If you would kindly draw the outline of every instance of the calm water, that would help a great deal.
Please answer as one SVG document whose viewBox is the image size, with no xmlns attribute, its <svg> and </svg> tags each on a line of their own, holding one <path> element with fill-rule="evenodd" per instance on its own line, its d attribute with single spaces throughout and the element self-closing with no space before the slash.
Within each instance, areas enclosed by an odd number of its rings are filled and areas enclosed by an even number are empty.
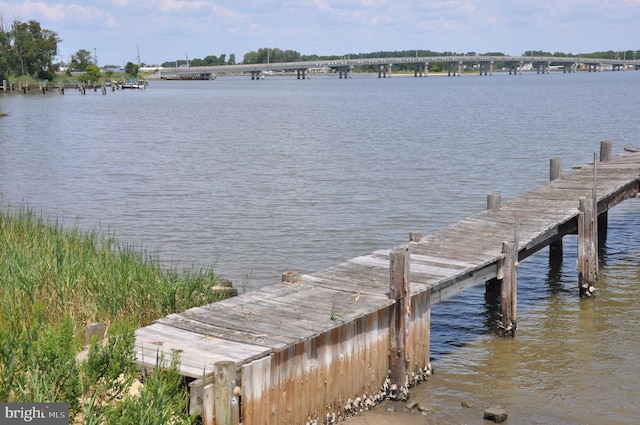
<svg viewBox="0 0 640 425">
<path fill-rule="evenodd" d="M 411 229 L 427 234 L 486 208 L 486 193 L 500 192 L 505 200 L 548 181 L 549 157 L 562 156 L 566 167 L 591 161 L 602 139 L 614 140 L 614 155 L 625 146 L 639 146 L 640 72 L 622 72 L 478 77 L 379 78 L 359 76 L 349 80 L 321 76 L 306 80 L 276 77 L 260 81 L 229 77 L 210 82 L 153 82 L 148 90 L 101 94 L 0 95 L 0 111 L 10 115 L 0 120 L 0 194 L 3 206 L 26 204 L 63 223 L 113 232 L 124 242 L 142 246 L 166 264 L 180 269 L 210 266 L 241 289 L 277 283 L 283 271 L 315 272 L 353 257 L 406 242 Z M 434 308 L 432 337 L 435 378 L 413 392 L 439 408 L 436 414 L 448 422 L 483 423 L 481 411 L 460 409 L 460 400 L 506 406 L 512 424 L 640 423 L 639 323 L 640 203 L 633 199 L 614 209 L 598 299 L 581 302 L 576 295 L 575 240 L 566 239 L 563 267 L 550 269 L 545 251 L 523 263 L 519 272 L 519 329 L 517 339 L 503 340 L 492 337 L 493 314 L 482 288 Z"/>
</svg>

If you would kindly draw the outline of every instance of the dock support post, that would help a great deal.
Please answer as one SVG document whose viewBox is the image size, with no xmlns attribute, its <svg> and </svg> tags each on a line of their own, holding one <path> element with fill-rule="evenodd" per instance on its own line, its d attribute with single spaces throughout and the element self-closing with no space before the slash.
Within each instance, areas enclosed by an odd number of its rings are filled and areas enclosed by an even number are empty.
<svg viewBox="0 0 640 425">
<path fill-rule="evenodd" d="M 501 320 L 499 334 L 500 336 L 511 337 L 515 335 L 516 325 L 517 291 L 516 287 L 517 281 L 517 251 L 516 244 L 512 241 L 504 241 L 502 247 L 502 251 L 505 256 L 503 260 L 502 269 L 501 300 L 500 304 L 501 308 Z"/>
<path fill-rule="evenodd" d="M 492 294 L 497 294 L 499 288 L 501 284 L 499 278 L 495 278 L 485 282 L 485 297 L 493 297 L 496 295 L 489 295 Z M 487 210 L 492 211 L 501 209 L 501 195 L 497 193 L 487 194 Z"/>
<path fill-rule="evenodd" d="M 422 237 L 422 233 L 419 231 L 410 231 L 409 240 L 411 242 L 419 242 Z"/>
<path fill-rule="evenodd" d="M 561 238 L 556 241 L 551 243 L 549 246 L 549 262 L 554 264 L 558 264 L 562 261 L 563 255 L 563 242 Z M 563 165 L 561 157 L 555 157 L 550 159 L 550 182 L 561 178 L 563 174 Z"/>
<path fill-rule="evenodd" d="M 600 162 L 607 162 L 611 160 L 612 154 L 612 141 L 604 140 L 605 141 L 601 141 L 600 152 Z"/>
<path fill-rule="evenodd" d="M 595 248 L 594 237 L 596 234 L 595 229 L 597 221 L 594 218 L 594 208 L 592 199 L 582 197 L 580 201 L 578 221 L 578 278 L 580 297 L 590 297 L 594 295 L 595 289 L 594 285 L 596 278 L 596 274 L 597 252 Z"/>
<path fill-rule="evenodd" d="M 411 357 L 410 347 L 411 305 L 411 297 L 409 279 L 409 250 L 407 246 L 390 252 L 390 299 L 395 300 L 395 304 L 391 307 L 390 324 L 390 350 L 389 357 L 390 383 L 392 387 L 392 393 L 396 394 L 399 399 L 404 400 L 408 395 L 408 364 Z"/>
<path fill-rule="evenodd" d="M 606 242 L 608 231 L 608 210 L 604 210 L 604 211 L 598 214 L 597 228 L 598 232 L 597 234 L 598 242 L 598 249 L 603 249 Z M 601 141 L 600 152 L 600 162 L 607 162 L 611 160 L 612 156 L 612 141 Z"/>
<path fill-rule="evenodd" d="M 282 273 L 282 283 L 289 284 L 295 284 L 300 282 L 300 277 L 298 272 L 294 271 L 286 271 Z"/>
<path fill-rule="evenodd" d="M 236 376 L 236 371 L 235 362 L 231 361 L 222 361 L 214 364 L 214 373 L 213 394 L 205 388 L 204 396 L 205 400 L 203 408 L 203 425 L 239 425 L 239 405 L 238 400 L 234 392 Z M 206 414 L 208 409 L 206 405 L 213 403 L 213 415 Z M 206 399 L 213 395 L 213 400 Z"/>
<path fill-rule="evenodd" d="M 501 206 L 501 195 L 496 193 L 492 193 L 487 195 L 487 209 L 490 210 L 499 210 Z"/>
<path fill-rule="evenodd" d="M 558 179 L 562 177 L 563 172 L 562 169 L 563 165 L 561 157 L 555 157 L 550 159 L 550 181 L 553 181 Z"/>
</svg>

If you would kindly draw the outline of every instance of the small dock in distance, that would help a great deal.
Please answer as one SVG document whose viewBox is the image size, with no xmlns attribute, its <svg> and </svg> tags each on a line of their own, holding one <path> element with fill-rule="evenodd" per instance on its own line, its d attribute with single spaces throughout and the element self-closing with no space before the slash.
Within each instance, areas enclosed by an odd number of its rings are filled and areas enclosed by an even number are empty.
<svg viewBox="0 0 640 425">
<path fill-rule="evenodd" d="M 180 372 L 191 380 L 191 410 L 200 412 L 204 424 L 330 424 L 374 405 L 385 398 L 404 399 L 410 387 L 431 375 L 429 359 L 431 306 L 491 280 L 501 286 L 501 335 L 513 336 L 517 328 L 517 270 L 519 262 L 548 245 L 554 247 L 549 255 L 562 255 L 562 236 L 578 233 L 578 272 L 576 289 L 585 299 L 592 296 L 597 285 L 598 261 L 598 240 L 606 238 L 607 210 L 640 192 L 640 149 L 628 148 L 624 154 L 611 158 L 611 142 L 602 142 L 600 158 L 563 176 L 561 158 L 550 159 L 550 182 L 503 204 L 497 194 L 487 196 L 487 210 L 425 237 L 411 231 L 408 244 L 358 257 L 317 273 L 299 276 L 294 272 L 284 272 L 281 283 L 163 318 L 136 331 L 137 361 L 145 367 L 154 367 L 160 355 L 169 360 L 174 352 L 180 354 Z"/>
<path fill-rule="evenodd" d="M 119 81 L 97 82 L 59 82 L 41 81 L 37 83 L 17 82 L 3 80 L 0 88 L 3 93 L 7 93 L 38 94 L 43 95 L 52 92 L 59 94 L 65 94 L 65 90 L 77 91 L 84 95 L 88 92 L 99 92 L 105 96 L 108 90 L 114 91 L 124 89 L 147 89 L 147 81 Z"/>
</svg>

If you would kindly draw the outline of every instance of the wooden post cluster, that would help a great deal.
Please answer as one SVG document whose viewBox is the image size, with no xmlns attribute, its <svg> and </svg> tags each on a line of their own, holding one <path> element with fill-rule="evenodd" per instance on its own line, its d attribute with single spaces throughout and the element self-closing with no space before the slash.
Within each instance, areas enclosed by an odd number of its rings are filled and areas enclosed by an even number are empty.
<svg viewBox="0 0 640 425">
<path fill-rule="evenodd" d="M 391 385 L 406 391 L 408 372 L 408 364 L 411 357 L 411 344 L 409 339 L 411 334 L 411 299 L 409 277 L 410 272 L 409 265 L 410 250 L 406 247 L 390 252 L 390 298 L 396 302 L 392 307 L 390 328 L 389 357 L 389 364 Z"/>
<path fill-rule="evenodd" d="M 191 390 L 190 413 L 200 413 L 203 425 L 240 425 L 239 392 L 236 386 L 236 366 L 234 361 L 222 361 L 214 364 L 214 368 L 212 373 L 201 379 L 194 381 L 190 384 Z"/>
<path fill-rule="evenodd" d="M 603 246 L 607 236 L 607 228 L 608 214 L 606 208 L 599 214 L 597 193 L 598 181 L 598 155 L 594 151 L 592 193 L 590 198 L 584 197 L 579 200 L 578 230 L 578 281 L 580 296 L 588 298 L 595 294 L 595 283 L 598 277 L 598 249 Z M 552 158 L 550 168 L 550 181 L 562 178 L 562 158 Z M 612 157 L 612 141 L 601 141 L 599 162 L 609 162 Z M 562 257 L 562 239 L 550 244 L 550 263 L 554 263 Z"/>
</svg>

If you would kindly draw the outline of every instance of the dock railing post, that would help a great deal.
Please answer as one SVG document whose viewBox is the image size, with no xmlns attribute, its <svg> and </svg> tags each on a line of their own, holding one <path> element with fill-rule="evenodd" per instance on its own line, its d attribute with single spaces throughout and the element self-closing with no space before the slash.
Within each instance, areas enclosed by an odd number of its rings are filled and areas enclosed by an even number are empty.
<svg viewBox="0 0 640 425">
<path fill-rule="evenodd" d="M 410 345 L 411 307 L 411 296 L 409 280 L 409 250 L 407 246 L 390 252 L 390 299 L 395 300 L 395 304 L 391 307 L 389 345 L 390 349 L 389 358 L 390 382 L 393 395 L 403 400 L 408 396 L 408 365 L 411 355 Z"/>
<path fill-rule="evenodd" d="M 592 199 L 582 197 L 580 201 L 578 220 L 578 278 L 580 297 L 592 297 L 595 291 L 594 282 L 595 284 L 597 255 L 594 240 L 594 209 Z"/>
</svg>

